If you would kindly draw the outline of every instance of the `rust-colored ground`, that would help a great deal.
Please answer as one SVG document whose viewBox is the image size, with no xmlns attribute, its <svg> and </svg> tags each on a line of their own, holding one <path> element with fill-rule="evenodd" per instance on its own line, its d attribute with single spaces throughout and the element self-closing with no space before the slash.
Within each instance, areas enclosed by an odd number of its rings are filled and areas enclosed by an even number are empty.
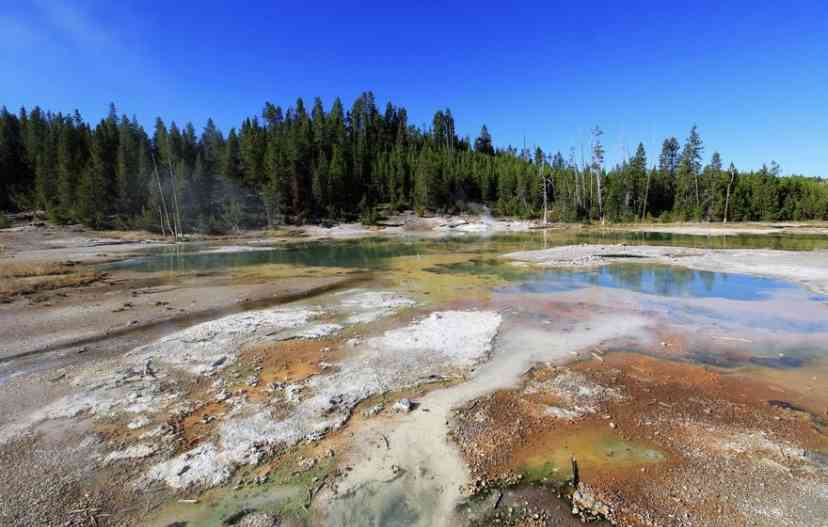
<svg viewBox="0 0 828 527">
<path fill-rule="evenodd" d="M 459 410 L 452 424 L 452 434 L 476 477 L 485 481 L 502 480 L 517 472 L 530 481 L 564 481 L 572 477 L 570 457 L 577 458 L 582 490 L 610 507 L 612 519 L 623 525 L 807 525 L 808 510 L 825 505 L 819 490 L 809 494 L 799 489 L 828 489 L 825 466 L 828 438 L 817 406 L 820 398 L 791 380 L 796 374 L 791 372 L 755 377 L 633 353 L 610 353 L 599 359 L 586 360 L 572 366 L 571 370 L 585 375 L 590 381 L 616 390 L 623 397 L 602 401 L 594 413 L 570 419 L 549 416 L 548 408 L 561 402 L 554 393 L 526 393 L 525 387 L 501 391 L 475 401 Z M 528 373 L 525 382 L 549 380 L 567 369 L 539 367 Z M 781 504 L 782 513 L 766 504 Z"/>
</svg>

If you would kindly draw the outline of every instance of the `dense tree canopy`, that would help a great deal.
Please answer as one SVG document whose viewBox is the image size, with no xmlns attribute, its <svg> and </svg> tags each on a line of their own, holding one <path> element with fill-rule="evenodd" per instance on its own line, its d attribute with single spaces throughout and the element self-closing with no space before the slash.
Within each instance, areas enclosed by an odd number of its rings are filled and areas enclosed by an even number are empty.
<svg viewBox="0 0 828 527">
<path fill-rule="evenodd" d="M 470 201 L 488 204 L 497 214 L 537 218 L 543 213 L 545 188 L 550 219 L 564 221 L 712 220 L 716 221 L 828 219 L 828 184 L 823 180 L 799 176 L 781 177 L 777 164 L 747 173 L 724 168 L 718 151 L 703 165 L 704 146 L 697 128 L 693 126 L 683 147 L 674 137 L 665 140 L 655 166 L 648 166 L 648 155 L 641 143 L 631 158 L 607 170 L 599 127 L 593 129 L 592 159 L 577 165 L 573 149 L 566 161 L 561 153 L 496 148 L 485 124 L 475 140 L 458 137 L 451 109 L 436 111 L 429 130 L 409 125 L 406 110 L 389 103 L 381 113 L 371 92 L 360 95 L 347 111 L 338 97 L 327 110 L 318 97 L 308 111 L 302 98 L 286 110 L 267 102 L 260 116 L 249 117 L 224 136 L 210 119 L 199 133 L 189 122 L 183 127 L 157 119 L 150 135 L 133 117 L 119 116 L 113 104 L 107 117 L 93 126 L 78 115 L 45 112 L 37 107 L 16 114 L 0 109 L 0 210 L 44 209 L 57 222 L 81 222 L 94 227 L 144 228 L 167 232 L 210 232 L 291 222 L 348 219 L 375 220 L 378 210 L 461 211 Z"/>
</svg>

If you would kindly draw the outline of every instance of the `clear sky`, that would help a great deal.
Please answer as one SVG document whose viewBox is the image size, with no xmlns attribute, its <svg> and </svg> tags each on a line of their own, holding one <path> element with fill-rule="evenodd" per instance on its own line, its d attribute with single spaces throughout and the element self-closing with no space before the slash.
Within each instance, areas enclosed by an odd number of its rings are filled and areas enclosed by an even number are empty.
<svg viewBox="0 0 828 527">
<path fill-rule="evenodd" d="M 78 108 L 86 119 L 96 121 L 105 115 L 110 101 L 149 127 L 157 116 L 202 127 L 209 116 L 226 132 L 244 117 L 260 113 L 265 100 L 288 107 L 301 95 L 308 106 L 318 94 L 328 108 L 337 94 L 348 107 L 360 91 L 373 90 L 382 109 L 388 99 L 407 108 L 412 123 L 427 124 L 437 108 L 451 107 L 459 134 L 475 137 L 485 122 L 498 146 L 530 144 L 565 153 L 589 144 L 589 129 L 598 123 L 603 130 L 610 163 L 643 141 L 652 164 L 665 136 L 676 135 L 683 144 L 691 124 L 698 123 L 707 160 L 715 149 L 740 168 L 752 168 L 775 159 L 785 172 L 828 177 L 828 5 L 826 1 L 567 2 L 425 2 L 335 2 L 153 1 L 69 0 L 0 0 L 0 103 L 15 111 L 22 105 L 67 112 Z"/>
</svg>

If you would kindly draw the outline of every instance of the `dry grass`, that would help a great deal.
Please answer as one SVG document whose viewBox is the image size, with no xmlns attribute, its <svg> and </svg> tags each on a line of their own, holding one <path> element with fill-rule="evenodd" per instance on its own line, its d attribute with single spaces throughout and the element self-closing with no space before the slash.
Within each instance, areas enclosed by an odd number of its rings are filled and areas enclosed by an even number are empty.
<svg viewBox="0 0 828 527">
<path fill-rule="evenodd" d="M 12 262 L 0 263 L 0 278 L 4 279 L 9 278 L 18 278 L 42 276 L 49 276 L 67 274 L 75 270 L 73 265 L 66 263 L 46 262 L 42 263 L 38 262 L 28 262 L 24 263 Z"/>
<path fill-rule="evenodd" d="M 267 229 L 257 232 L 254 231 L 257 237 L 270 238 L 305 238 L 309 236 L 301 229 L 281 228 L 277 228 L 273 229 Z"/>
<path fill-rule="evenodd" d="M 137 241 L 151 240 L 160 241 L 170 241 L 172 237 L 165 237 L 160 234 L 142 230 L 131 231 L 121 230 L 103 230 L 101 231 L 95 231 L 94 234 L 96 237 L 107 238 L 113 238 L 122 240 Z"/>
<path fill-rule="evenodd" d="M 101 274 L 93 270 L 75 267 L 72 263 L 6 263 L 0 264 L 0 301 L 9 301 L 15 296 L 31 294 L 69 287 L 78 287 L 90 284 L 101 278 Z"/>
</svg>

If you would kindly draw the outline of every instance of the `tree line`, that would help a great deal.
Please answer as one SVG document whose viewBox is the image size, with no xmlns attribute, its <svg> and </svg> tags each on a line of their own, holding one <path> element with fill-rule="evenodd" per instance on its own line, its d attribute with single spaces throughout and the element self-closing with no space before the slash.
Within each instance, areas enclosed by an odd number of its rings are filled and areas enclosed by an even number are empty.
<svg viewBox="0 0 828 527">
<path fill-rule="evenodd" d="M 720 221 L 828 219 L 828 185 L 822 179 L 799 176 L 781 177 L 778 165 L 740 172 L 731 164 L 725 168 L 717 151 L 703 164 L 704 145 L 694 125 L 683 145 L 674 137 L 664 140 L 658 158 L 651 163 L 642 143 L 630 158 L 606 168 L 600 128 L 594 128 L 587 158 L 571 149 L 566 156 L 537 149 L 496 148 L 485 124 L 475 141 L 458 136 L 450 109 L 437 111 L 427 129 L 409 124 L 406 109 L 389 102 L 381 112 L 372 93 L 366 91 L 346 110 L 338 97 L 327 110 L 317 97 L 309 111 L 301 98 L 286 110 L 267 102 L 260 115 L 247 118 L 225 136 L 210 119 L 199 133 L 190 122 L 182 127 L 157 119 L 151 133 L 111 105 L 109 114 L 95 125 L 85 122 L 76 110 L 72 115 L 42 111 L 39 107 L 14 113 L 0 109 L 0 210 L 42 210 L 59 223 L 81 222 L 92 227 L 141 228 L 167 233 L 198 232 L 212 233 L 287 223 L 350 220 L 375 221 L 383 213 L 406 209 L 427 212 L 462 212 L 471 202 L 489 205 L 496 214 L 570 222 L 587 221 L 709 220 Z"/>
</svg>

